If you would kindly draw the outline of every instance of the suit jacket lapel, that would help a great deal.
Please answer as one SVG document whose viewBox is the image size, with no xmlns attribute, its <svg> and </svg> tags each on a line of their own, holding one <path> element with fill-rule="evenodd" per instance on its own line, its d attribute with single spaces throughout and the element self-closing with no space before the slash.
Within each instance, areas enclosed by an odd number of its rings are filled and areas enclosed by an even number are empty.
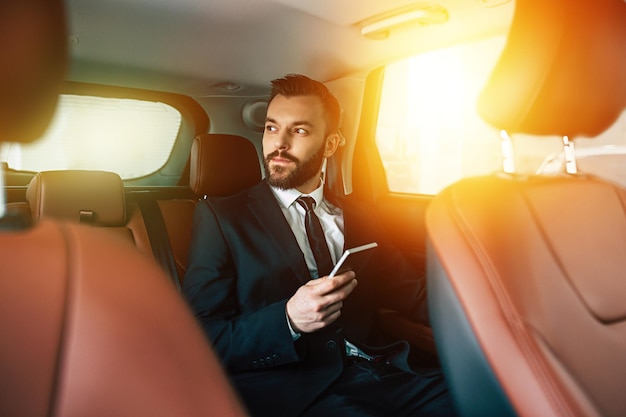
<svg viewBox="0 0 626 417">
<path fill-rule="evenodd" d="M 251 189 L 249 193 L 250 201 L 248 207 L 254 217 L 255 216 L 265 230 L 269 239 L 275 246 L 279 255 L 283 257 L 285 261 L 290 267 L 298 279 L 303 284 L 310 280 L 310 274 L 302 253 L 299 248 L 298 244 L 288 223 L 285 218 L 277 201 L 266 182 L 263 181 Z"/>
</svg>

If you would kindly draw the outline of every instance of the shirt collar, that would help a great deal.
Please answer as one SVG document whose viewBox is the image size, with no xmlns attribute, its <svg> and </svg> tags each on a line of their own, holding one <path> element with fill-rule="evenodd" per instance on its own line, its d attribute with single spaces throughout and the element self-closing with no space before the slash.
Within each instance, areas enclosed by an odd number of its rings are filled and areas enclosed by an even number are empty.
<svg viewBox="0 0 626 417">
<path fill-rule="evenodd" d="M 270 188 L 276 197 L 280 205 L 284 208 L 288 208 L 303 194 L 296 189 L 290 189 L 284 190 L 276 187 L 270 186 Z M 304 194 L 314 198 L 317 207 L 319 207 L 323 200 L 324 196 L 324 187 L 322 183 L 319 187 L 309 194 Z"/>
</svg>

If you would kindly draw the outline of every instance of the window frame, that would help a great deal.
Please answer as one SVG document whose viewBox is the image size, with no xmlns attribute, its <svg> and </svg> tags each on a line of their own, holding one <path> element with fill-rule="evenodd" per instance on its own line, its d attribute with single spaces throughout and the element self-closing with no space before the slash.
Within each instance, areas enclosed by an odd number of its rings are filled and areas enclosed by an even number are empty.
<svg viewBox="0 0 626 417">
<path fill-rule="evenodd" d="M 372 71 L 366 81 L 366 87 L 375 90 L 375 94 L 365 94 L 362 117 L 369 119 L 361 125 L 368 132 L 361 135 L 361 139 L 357 145 L 361 147 L 362 152 L 370 154 L 375 153 L 376 157 L 367 156 L 367 163 L 373 166 L 370 181 L 371 190 L 369 192 L 373 200 L 382 195 L 409 196 L 428 198 L 438 194 L 438 190 L 433 193 L 423 189 L 413 190 L 391 190 L 389 183 L 389 175 L 383 162 L 383 154 L 377 143 L 378 127 L 380 120 L 382 101 L 384 93 L 386 71 L 389 66 L 420 55 L 439 51 L 439 50 L 421 52 L 412 57 L 408 56 L 386 64 Z M 490 153 L 492 161 L 497 154 L 497 163 L 490 164 L 487 172 L 474 174 L 466 173 L 456 180 L 474 175 L 485 175 L 489 173 L 500 172 L 502 164 L 501 160 L 502 156 L 500 151 L 501 145 L 497 129 L 493 128 L 493 132 L 480 136 L 488 138 L 494 145 L 490 147 L 498 153 Z M 473 43 L 490 42 L 499 42 L 505 44 L 507 38 L 498 35 L 481 38 L 446 46 L 440 50 L 462 47 L 466 44 L 471 48 Z M 494 55 L 496 62 L 499 54 Z M 370 108 L 375 106 L 375 111 Z M 487 127 L 487 123 L 481 123 Z M 485 76 L 489 77 L 490 72 Z"/>
<path fill-rule="evenodd" d="M 129 99 L 164 103 L 178 110 L 181 115 L 181 125 L 172 147 L 171 153 L 163 165 L 154 172 L 144 176 L 124 180 L 125 186 L 170 186 L 187 185 L 189 177 L 188 168 L 190 151 L 193 140 L 197 135 L 208 131 L 210 122 L 207 113 L 199 103 L 189 96 L 173 93 L 116 86 L 102 85 L 67 81 L 63 84 L 60 94 L 64 94 L 117 99 Z M 27 185 L 36 172 L 15 170 L 5 167 L 5 186 L 13 186 L 22 187 Z"/>
<path fill-rule="evenodd" d="M 381 159 L 376 141 L 376 134 L 385 67 L 381 66 L 371 71 L 366 78 L 364 95 L 357 136 L 355 143 L 352 164 L 352 193 L 355 197 L 374 204 L 378 198 L 390 194 L 387 182 L 387 175 Z"/>
</svg>

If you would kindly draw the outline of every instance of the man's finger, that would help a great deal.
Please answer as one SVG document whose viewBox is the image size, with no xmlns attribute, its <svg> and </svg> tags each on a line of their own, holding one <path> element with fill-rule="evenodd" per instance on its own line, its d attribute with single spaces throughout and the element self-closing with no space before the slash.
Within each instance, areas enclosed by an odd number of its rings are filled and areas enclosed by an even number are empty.
<svg viewBox="0 0 626 417">
<path fill-rule="evenodd" d="M 325 295 L 333 292 L 354 280 L 355 273 L 351 271 L 347 272 L 339 275 L 337 275 L 332 278 L 324 277 L 320 279 L 314 280 L 309 281 L 309 283 L 316 281 L 318 282 L 311 285 L 317 285 L 316 289 L 319 290 L 319 295 Z"/>
</svg>

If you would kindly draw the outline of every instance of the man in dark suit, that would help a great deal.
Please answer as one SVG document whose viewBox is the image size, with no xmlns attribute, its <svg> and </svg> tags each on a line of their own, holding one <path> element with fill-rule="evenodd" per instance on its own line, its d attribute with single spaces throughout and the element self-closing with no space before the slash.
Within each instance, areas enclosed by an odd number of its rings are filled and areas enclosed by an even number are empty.
<svg viewBox="0 0 626 417">
<path fill-rule="evenodd" d="M 383 339 L 373 331 L 372 323 L 378 308 L 387 307 L 424 319 L 426 302 L 424 278 L 389 244 L 373 211 L 346 198 L 333 197 L 324 187 L 324 160 L 334 154 L 339 144 L 339 103 L 323 84 L 300 75 L 290 75 L 274 81 L 266 118 L 263 145 L 266 180 L 234 196 L 198 202 L 194 219 L 194 232 L 183 291 L 251 413 L 256 416 L 385 416 L 406 415 L 443 416 L 454 415 L 444 380 L 439 370 L 413 371 L 408 364 L 409 345 L 403 340 L 380 346 Z M 345 249 L 376 241 L 378 245 L 363 268 L 328 277 L 329 269 L 311 248 L 305 224 L 306 205 L 298 200 L 303 195 L 315 200 L 313 211 L 321 223 L 332 262 L 336 262 Z"/>
</svg>

